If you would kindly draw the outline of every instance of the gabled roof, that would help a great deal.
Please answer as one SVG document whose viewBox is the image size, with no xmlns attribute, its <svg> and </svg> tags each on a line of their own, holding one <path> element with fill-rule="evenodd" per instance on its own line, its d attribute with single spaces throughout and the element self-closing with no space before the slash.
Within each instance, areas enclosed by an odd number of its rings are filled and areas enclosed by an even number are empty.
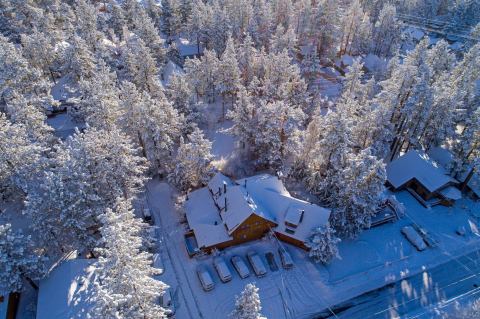
<svg viewBox="0 0 480 319">
<path fill-rule="evenodd" d="M 426 154 L 415 150 L 411 150 L 402 156 L 389 163 L 386 168 L 388 182 L 396 189 L 400 188 L 413 179 L 415 179 L 425 187 L 430 192 L 435 192 L 445 187 L 450 183 L 458 183 L 458 181 L 448 175 L 447 171 L 443 167 L 433 160 Z"/>
<path fill-rule="evenodd" d="M 235 186 L 227 186 L 227 190 L 226 194 L 222 189 L 222 194 L 216 198 L 217 204 L 222 208 L 221 215 L 222 219 L 227 227 L 229 234 L 232 234 L 233 231 L 244 222 L 253 214 L 270 221 L 275 222 L 274 218 L 268 214 L 268 212 L 251 196 L 247 192 L 243 186 L 237 185 Z M 226 198 L 227 207 L 225 211 L 225 200 Z"/>
<path fill-rule="evenodd" d="M 208 183 L 207 185 L 208 187 L 214 194 L 217 193 L 220 188 L 223 193 L 223 188 L 225 183 L 228 187 L 234 185 L 233 181 L 228 177 L 219 172 L 217 172 Z"/>
</svg>

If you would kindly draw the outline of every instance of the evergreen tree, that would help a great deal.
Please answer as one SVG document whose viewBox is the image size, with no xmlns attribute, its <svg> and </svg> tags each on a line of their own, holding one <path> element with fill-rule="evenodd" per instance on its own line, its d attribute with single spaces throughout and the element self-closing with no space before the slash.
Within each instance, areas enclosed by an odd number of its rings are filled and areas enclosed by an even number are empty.
<svg viewBox="0 0 480 319">
<path fill-rule="evenodd" d="M 134 195 L 143 184 L 145 168 L 143 159 L 137 155 L 137 151 L 126 136 L 117 129 L 106 131 L 89 128 L 83 133 L 77 133 L 57 146 L 51 160 L 51 167 L 43 173 L 43 177 L 40 183 L 32 186 L 27 196 L 25 212 L 32 222 L 32 227 L 39 235 L 41 242 L 54 255 L 59 253 L 77 249 L 81 251 L 85 249 L 91 250 L 98 245 L 97 231 L 100 224 L 98 216 L 104 212 L 107 207 L 112 206 L 118 196 L 130 197 Z"/>
<path fill-rule="evenodd" d="M 43 155 L 46 150 L 40 145 L 30 140 L 27 128 L 21 123 L 12 124 L 1 111 L 0 113 L 0 188 L 3 188 L 3 193 L 7 190 L 19 189 L 26 193 L 30 183 L 44 168 L 44 164 Z"/>
<path fill-rule="evenodd" d="M 253 284 L 247 284 L 241 294 L 241 295 L 236 297 L 235 306 L 235 310 L 231 313 L 230 318 L 235 319 L 266 319 L 266 317 L 263 317 L 260 312 L 261 310 L 261 303 L 258 291 L 260 290 Z"/>
<path fill-rule="evenodd" d="M 34 281 L 41 279 L 46 271 L 46 264 L 47 258 L 39 253 L 41 252 L 33 246 L 33 242 L 31 236 L 24 235 L 21 231 L 14 231 L 10 224 L 0 224 L 0 291 L 5 292 L 21 292 L 23 287 L 23 281 L 26 280 L 31 283 L 34 288 L 38 289 Z"/>
<path fill-rule="evenodd" d="M 339 258 L 338 250 L 337 246 L 340 241 L 340 239 L 335 236 L 335 230 L 328 225 L 324 225 L 316 228 L 312 230 L 312 233 L 306 245 L 309 247 L 309 257 L 313 259 L 316 263 L 320 262 L 326 264 L 330 262 L 334 258 Z"/>
<path fill-rule="evenodd" d="M 204 138 L 203 134 L 197 127 L 187 138 L 189 142 L 185 143 L 182 137 L 175 159 L 175 166 L 169 176 L 169 180 L 182 190 L 186 191 L 190 188 L 196 188 L 207 182 L 210 177 L 212 172 L 211 161 L 213 157 L 211 153 L 212 144 L 208 139 Z"/>
<path fill-rule="evenodd" d="M 386 178 L 385 166 L 382 160 L 378 160 L 376 157 L 371 155 L 370 149 L 366 149 L 357 154 L 348 153 L 346 164 L 344 168 L 336 172 L 335 177 L 335 189 L 328 189 L 331 194 L 329 200 L 333 208 L 330 217 L 330 224 L 342 235 L 354 238 L 365 228 L 370 228 L 371 219 L 375 214 L 380 203 L 385 189 L 384 185 Z"/>
<path fill-rule="evenodd" d="M 93 306 L 92 315 L 98 318 L 106 318 L 110 319 L 119 318 L 166 318 L 165 309 L 158 304 L 158 299 L 164 292 L 168 286 L 152 277 L 158 274 L 158 270 L 152 266 L 152 254 L 142 251 L 142 240 L 141 236 L 143 229 L 147 226 L 134 216 L 131 204 L 128 200 L 118 198 L 112 209 L 108 208 L 99 218 L 103 224 L 100 231 L 104 248 L 99 250 L 101 255 L 95 265 L 95 280 L 93 286 L 92 300 Z"/>
<path fill-rule="evenodd" d="M 95 59 L 92 53 L 87 46 L 86 42 L 82 39 L 76 35 L 71 39 L 71 44 L 66 53 L 65 66 L 64 64 L 63 68 L 66 72 L 70 73 L 74 76 L 76 80 L 92 78 L 95 70 Z"/>
<path fill-rule="evenodd" d="M 221 94 L 223 98 L 222 103 L 223 108 L 222 111 L 222 117 L 225 117 L 225 100 L 228 96 L 231 100 L 232 105 L 233 104 L 240 84 L 240 71 L 238 65 L 233 38 L 230 37 L 227 42 L 226 48 L 217 64 L 216 71 L 216 85 L 217 91 Z"/>
</svg>

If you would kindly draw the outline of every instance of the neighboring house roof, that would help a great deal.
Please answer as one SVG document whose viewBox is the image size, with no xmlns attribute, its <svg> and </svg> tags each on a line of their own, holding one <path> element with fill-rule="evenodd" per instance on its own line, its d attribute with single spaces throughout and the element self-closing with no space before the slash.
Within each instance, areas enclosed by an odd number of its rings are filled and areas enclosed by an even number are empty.
<svg viewBox="0 0 480 319">
<path fill-rule="evenodd" d="M 415 150 L 411 150 L 402 156 L 389 163 L 386 168 L 388 182 L 396 189 L 400 188 L 413 179 L 415 179 L 425 187 L 430 192 L 435 192 L 447 186 L 451 183 L 459 183 L 454 178 L 450 177 L 445 169 L 426 154 Z"/>
<path fill-rule="evenodd" d="M 66 260 L 49 273 L 47 277 L 40 282 L 37 305 L 37 312 L 36 319 L 58 319 L 85 318 L 92 307 L 88 300 L 89 295 L 88 286 L 93 273 L 92 261 L 85 259 L 73 259 L 71 260 Z"/>
<path fill-rule="evenodd" d="M 430 150 L 428 154 L 437 162 L 444 167 L 448 167 L 452 164 L 453 160 L 453 156 L 451 152 L 445 148 L 439 147 L 435 147 Z M 470 189 L 476 196 L 480 197 L 480 176 L 478 172 L 476 172 L 472 176 L 467 185 Z M 462 182 L 465 180 L 469 173 L 469 170 L 468 170 L 458 177 L 459 181 Z"/>
<path fill-rule="evenodd" d="M 185 205 L 187 219 L 190 226 L 194 231 L 199 247 L 208 247 L 231 240 L 233 232 L 252 215 L 256 215 L 276 225 L 273 230 L 304 242 L 310 236 L 312 229 L 328 222 L 330 211 L 317 205 L 291 197 L 281 181 L 277 177 L 265 174 L 239 180 L 235 183 L 227 177 L 221 174 L 216 174 L 208 184 L 208 188 L 203 188 L 189 194 L 189 198 Z M 293 228 L 286 226 L 285 221 L 297 226 Z M 228 206 L 225 212 L 225 198 Z M 223 183 L 227 184 L 225 193 Z M 220 186 L 221 192 L 217 193 Z"/>
</svg>

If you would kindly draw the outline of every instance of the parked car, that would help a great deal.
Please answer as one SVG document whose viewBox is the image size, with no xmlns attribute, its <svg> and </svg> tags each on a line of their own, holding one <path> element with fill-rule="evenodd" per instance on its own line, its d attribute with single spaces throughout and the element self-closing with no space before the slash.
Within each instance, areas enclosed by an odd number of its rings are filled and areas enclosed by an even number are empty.
<svg viewBox="0 0 480 319">
<path fill-rule="evenodd" d="M 239 274 L 240 278 L 244 279 L 250 276 L 250 272 L 248 268 L 248 267 L 244 261 L 240 256 L 236 255 L 231 257 L 231 262 L 238 274 Z"/>
<path fill-rule="evenodd" d="M 270 270 L 274 272 L 279 270 L 279 268 L 275 260 L 274 254 L 271 252 L 267 252 L 265 255 L 265 257 L 269 266 Z"/>
<path fill-rule="evenodd" d="M 196 270 L 197 274 L 203 289 L 206 291 L 210 291 L 214 289 L 214 283 L 212 277 L 209 272 L 207 267 L 204 265 L 199 265 Z"/>
<path fill-rule="evenodd" d="M 412 226 L 406 226 L 401 229 L 402 234 L 407 238 L 407 239 L 411 244 L 415 246 L 417 250 L 422 251 L 426 249 L 427 247 L 423 239 Z"/>
<path fill-rule="evenodd" d="M 284 269 L 291 269 L 294 265 L 293 260 L 290 254 L 285 248 L 281 247 L 278 251 L 280 256 L 281 262 Z"/>
<path fill-rule="evenodd" d="M 171 288 L 167 288 L 164 293 L 160 296 L 160 305 L 165 309 L 165 313 L 168 318 L 173 316 L 175 313 L 175 308 L 172 297 L 172 293 Z"/>
<path fill-rule="evenodd" d="M 164 268 L 164 264 L 161 256 L 159 253 L 155 253 L 153 256 L 153 267 L 159 270 L 159 273 L 157 274 L 161 275 L 163 274 L 165 269 Z"/>
<path fill-rule="evenodd" d="M 143 211 L 143 217 L 144 221 L 150 224 L 153 224 L 153 220 L 152 215 L 149 208 L 144 208 Z"/>
<path fill-rule="evenodd" d="M 266 275 L 267 271 L 264 263 L 259 255 L 254 251 L 249 251 L 247 254 L 247 258 L 249 261 L 253 269 L 256 276 L 258 277 L 262 277 Z"/>
<path fill-rule="evenodd" d="M 223 257 L 219 256 L 218 256 L 214 258 L 214 266 L 222 282 L 226 283 L 232 280 L 232 276 L 230 271 Z"/>
</svg>

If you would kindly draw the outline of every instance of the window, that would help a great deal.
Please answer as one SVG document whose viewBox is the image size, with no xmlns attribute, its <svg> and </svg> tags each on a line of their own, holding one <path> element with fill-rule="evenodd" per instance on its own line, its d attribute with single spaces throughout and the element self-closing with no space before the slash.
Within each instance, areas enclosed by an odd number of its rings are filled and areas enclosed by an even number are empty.
<svg viewBox="0 0 480 319">
<path fill-rule="evenodd" d="M 285 231 L 290 234 L 294 234 L 295 232 L 295 230 L 289 228 L 285 228 Z"/>
</svg>

